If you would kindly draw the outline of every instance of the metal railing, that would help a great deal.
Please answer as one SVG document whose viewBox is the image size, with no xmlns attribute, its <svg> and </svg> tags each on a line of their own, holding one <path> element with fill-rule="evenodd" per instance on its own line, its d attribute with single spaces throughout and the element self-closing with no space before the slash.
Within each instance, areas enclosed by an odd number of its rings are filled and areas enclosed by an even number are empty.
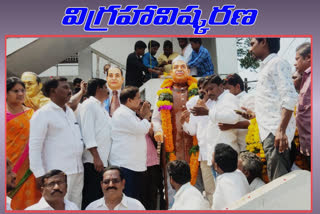
<svg viewBox="0 0 320 214">
<path fill-rule="evenodd" d="M 91 48 L 91 53 L 96 55 L 97 56 L 96 60 L 97 65 L 96 70 L 96 77 L 100 78 L 99 77 L 99 73 L 100 74 L 99 68 L 100 58 L 102 58 L 107 61 L 107 63 L 114 65 L 115 65 L 120 68 L 123 72 L 123 76 L 125 76 L 126 69 L 125 65 L 124 65 L 110 57 L 104 54 L 99 51 L 95 50 L 96 49 Z"/>
</svg>

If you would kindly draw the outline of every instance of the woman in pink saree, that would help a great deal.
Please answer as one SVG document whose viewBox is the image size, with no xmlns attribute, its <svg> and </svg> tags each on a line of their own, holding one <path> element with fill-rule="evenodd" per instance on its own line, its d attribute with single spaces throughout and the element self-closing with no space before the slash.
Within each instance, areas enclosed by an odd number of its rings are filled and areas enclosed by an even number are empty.
<svg viewBox="0 0 320 214">
<path fill-rule="evenodd" d="M 13 77 L 7 78 L 6 117 L 6 155 L 13 165 L 13 170 L 17 175 L 16 188 L 7 194 L 12 198 L 11 206 L 13 210 L 22 210 L 29 206 L 38 202 L 41 197 L 41 193 L 37 188 L 36 180 L 29 168 L 29 149 L 28 145 L 29 137 L 29 121 L 33 113 L 33 109 L 28 108 L 23 105 L 25 96 L 25 87 L 23 82 L 19 78 Z"/>
</svg>

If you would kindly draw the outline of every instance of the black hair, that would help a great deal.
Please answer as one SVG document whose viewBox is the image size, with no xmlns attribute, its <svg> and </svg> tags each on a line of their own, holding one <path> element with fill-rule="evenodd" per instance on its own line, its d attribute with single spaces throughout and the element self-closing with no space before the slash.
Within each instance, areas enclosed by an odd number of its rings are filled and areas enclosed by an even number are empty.
<svg viewBox="0 0 320 214">
<path fill-rule="evenodd" d="M 152 49 L 150 48 L 153 47 L 158 47 L 159 48 L 160 47 L 160 43 L 154 40 L 150 40 L 148 44 L 148 50 Z"/>
<path fill-rule="evenodd" d="M 99 88 L 104 88 L 102 87 L 106 84 L 106 80 L 97 78 L 93 78 L 88 81 L 87 91 L 87 95 L 90 96 L 95 96 L 96 94 L 96 90 Z"/>
<path fill-rule="evenodd" d="M 134 98 L 139 91 L 139 88 L 134 86 L 126 86 L 122 91 L 121 89 L 120 98 L 120 103 L 124 105 L 125 105 L 128 99 L 131 98 L 129 99 L 134 99 Z"/>
<path fill-rule="evenodd" d="M 191 175 L 190 168 L 187 162 L 183 160 L 177 160 L 170 162 L 167 164 L 167 168 L 169 176 L 171 176 L 174 181 L 179 184 L 182 185 L 188 182 L 190 182 L 191 178 Z"/>
<path fill-rule="evenodd" d="M 201 85 L 205 82 L 206 78 L 204 77 L 202 77 L 198 79 L 197 83 L 198 89 L 200 86 Z"/>
<path fill-rule="evenodd" d="M 177 38 L 178 41 L 180 41 L 180 40 L 188 42 L 188 38 Z"/>
<path fill-rule="evenodd" d="M 112 170 L 117 170 L 119 172 L 120 178 L 122 181 L 124 178 L 124 176 L 122 171 L 120 167 L 112 165 L 110 166 L 109 166 L 103 170 L 102 176 L 103 174 L 104 176 L 105 172 Z M 103 180 L 103 175 L 102 178 Z"/>
<path fill-rule="evenodd" d="M 203 84 L 203 87 L 205 87 L 209 84 L 217 84 L 218 86 L 223 83 L 223 81 L 219 76 L 214 74 L 215 75 L 207 76 Z"/>
<path fill-rule="evenodd" d="M 147 48 L 147 47 L 145 43 L 146 42 L 144 42 L 140 40 L 136 42 L 134 48 L 135 50 L 143 48 L 143 49 Z"/>
<path fill-rule="evenodd" d="M 173 45 L 171 41 L 167 40 L 165 42 L 164 40 L 163 48 L 173 48 Z"/>
<path fill-rule="evenodd" d="M 252 179 L 252 180 L 257 177 L 261 178 L 262 174 L 262 172 L 263 164 L 261 160 L 257 155 L 253 153 L 248 151 L 244 151 L 239 154 L 239 158 L 242 162 L 242 165 L 244 170 L 249 172 L 250 174 L 250 179 Z"/>
<path fill-rule="evenodd" d="M 202 42 L 202 39 L 200 38 L 190 38 L 189 41 L 195 43 L 199 43 L 201 46 Z"/>
<path fill-rule="evenodd" d="M 228 84 L 234 86 L 236 86 L 238 83 L 240 86 L 240 90 L 243 91 L 244 89 L 244 83 L 241 77 L 236 73 L 232 74 L 229 74 L 225 79 L 223 82 L 225 83 L 223 84 Z"/>
<path fill-rule="evenodd" d="M 238 157 L 238 153 L 230 146 L 226 144 L 220 143 L 216 145 L 214 153 L 214 160 L 224 173 L 225 172 L 232 172 L 236 170 L 237 169 Z"/>
<path fill-rule="evenodd" d="M 280 38 L 256 38 L 259 43 L 262 41 L 264 40 L 262 39 L 266 39 L 266 40 L 268 47 L 270 53 L 278 53 L 278 52 L 280 49 Z"/>
<path fill-rule="evenodd" d="M 67 176 L 63 171 L 56 169 L 52 170 L 51 170 L 44 175 L 42 176 L 41 181 L 41 186 L 44 186 L 44 182 L 46 178 L 47 179 L 56 175 L 60 175 L 58 174 L 64 175 L 66 184 L 67 182 Z"/>
<path fill-rule="evenodd" d="M 23 83 L 19 78 L 15 77 L 9 77 L 8 79 L 7 77 L 6 84 L 7 90 L 6 88 L 7 93 L 17 84 L 21 84 L 23 87 L 24 89 L 25 87 L 24 81 Z"/>
<path fill-rule="evenodd" d="M 110 69 L 116 68 L 120 70 L 121 76 L 123 76 L 123 72 L 121 68 L 117 66 L 113 67 L 110 67 L 106 73 L 106 74 L 108 77 L 108 73 Z"/>
<path fill-rule="evenodd" d="M 73 81 L 73 86 L 74 86 L 79 83 L 79 85 L 82 81 L 82 79 L 80 78 L 75 78 Z"/>
<path fill-rule="evenodd" d="M 302 44 L 297 47 L 296 52 L 299 52 L 299 56 L 300 54 L 303 58 L 304 59 L 309 55 L 311 54 L 311 44 L 308 42 L 306 42 Z"/>
<path fill-rule="evenodd" d="M 56 89 L 58 86 L 60 81 L 61 82 L 67 82 L 67 78 L 63 77 L 58 77 L 60 78 L 53 78 L 46 81 L 43 86 L 43 93 L 46 97 L 50 97 L 50 93 L 51 89 Z"/>
</svg>

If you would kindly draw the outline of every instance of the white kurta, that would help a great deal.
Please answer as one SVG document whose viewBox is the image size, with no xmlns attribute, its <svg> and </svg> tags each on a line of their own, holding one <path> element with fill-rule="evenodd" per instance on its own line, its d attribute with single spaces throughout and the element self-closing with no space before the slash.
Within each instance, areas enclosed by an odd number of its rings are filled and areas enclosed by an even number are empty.
<svg viewBox="0 0 320 214">
<path fill-rule="evenodd" d="M 180 188 L 176 193 L 174 197 L 174 202 L 171 209 L 169 210 L 208 210 L 209 208 L 209 202 L 205 200 L 200 191 L 193 186 L 188 182 L 180 187 Z"/>
<path fill-rule="evenodd" d="M 239 170 L 238 169 L 233 172 L 225 173 L 224 173 L 218 176 L 216 180 L 216 188 L 213 197 L 213 202 L 212 209 L 215 210 L 220 210 L 228 208 L 228 207 L 238 200 L 243 196 L 250 192 L 250 188 L 247 179 L 243 173 Z"/>
</svg>

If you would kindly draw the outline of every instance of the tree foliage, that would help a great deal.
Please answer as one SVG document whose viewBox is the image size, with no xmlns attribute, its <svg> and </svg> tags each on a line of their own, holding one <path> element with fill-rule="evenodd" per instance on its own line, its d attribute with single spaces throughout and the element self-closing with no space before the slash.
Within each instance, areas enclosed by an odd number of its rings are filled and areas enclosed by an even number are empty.
<svg viewBox="0 0 320 214">
<path fill-rule="evenodd" d="M 249 69 L 250 71 L 254 71 L 259 67 L 259 63 L 255 60 L 249 52 L 250 44 L 250 38 L 237 38 L 237 57 L 240 64 L 241 68 Z"/>
</svg>

